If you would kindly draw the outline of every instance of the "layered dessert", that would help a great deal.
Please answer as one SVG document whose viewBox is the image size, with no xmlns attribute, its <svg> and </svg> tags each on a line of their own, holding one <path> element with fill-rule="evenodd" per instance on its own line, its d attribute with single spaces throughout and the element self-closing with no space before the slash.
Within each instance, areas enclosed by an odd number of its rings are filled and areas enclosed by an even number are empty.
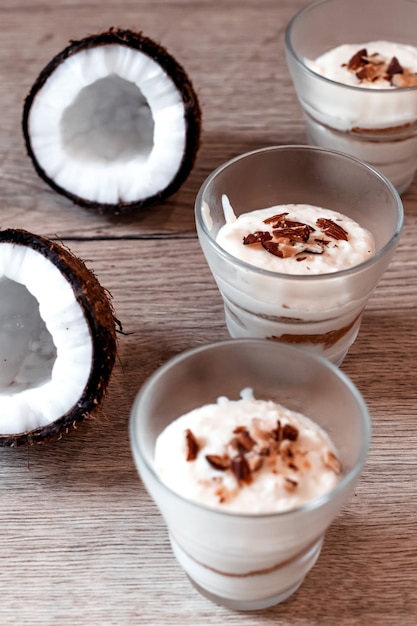
<svg viewBox="0 0 417 626">
<path fill-rule="evenodd" d="M 308 353 L 271 342 L 249 340 L 231 340 L 197 348 L 175 358 L 154 373 L 138 394 L 131 416 L 130 431 L 133 455 L 143 483 L 165 519 L 172 548 L 180 564 L 196 588 L 219 604 L 240 610 L 256 610 L 278 603 L 295 591 L 318 558 L 326 530 L 351 494 L 365 460 L 369 439 L 369 416 L 360 395 L 342 372 Z"/>
<path fill-rule="evenodd" d="M 243 390 L 239 401 L 220 397 L 217 402 L 200 407 L 178 418 L 166 427 L 157 439 L 155 451 L 155 467 L 160 479 L 174 491 L 188 500 L 225 511 L 244 513 L 268 513 L 292 510 L 327 493 L 334 488 L 340 478 L 341 466 L 333 445 L 326 433 L 310 419 L 270 400 L 258 400 L 253 397 L 251 390 Z"/>
<path fill-rule="evenodd" d="M 224 300 L 226 323 L 232 337 L 254 336 L 292 343 L 320 352 L 335 363 L 340 364 L 348 348 L 356 337 L 368 291 L 366 283 L 362 284 L 362 273 L 354 271 L 374 255 L 375 245 L 371 233 L 352 219 L 335 210 L 304 204 L 290 204 L 258 209 L 236 216 L 227 196 L 222 196 L 225 220 L 216 236 L 216 243 L 236 260 L 228 273 L 225 266 L 219 267 L 215 277 Z M 209 207 L 204 219 L 209 223 Z"/>
<path fill-rule="evenodd" d="M 339 496 L 336 488 L 344 472 L 337 453 L 328 436 L 318 425 L 305 416 L 272 401 L 255 399 L 250 389 L 243 389 L 240 400 L 230 400 L 222 396 L 215 403 L 203 405 L 177 418 L 162 431 L 155 442 L 154 468 L 161 481 L 182 499 L 175 497 L 166 512 L 170 520 L 170 539 L 174 554 L 193 582 L 202 593 L 232 608 L 247 609 L 262 608 L 283 600 L 296 590 L 319 556 L 325 528 L 330 521 L 328 516 Z"/>
<path fill-rule="evenodd" d="M 216 239 L 217 243 L 235 257 L 250 264 L 269 271 L 290 274 L 323 274 L 340 271 L 362 263 L 374 254 L 374 242 L 371 234 L 352 219 L 336 211 L 306 204 L 291 204 L 259 209 L 236 216 L 229 211 L 225 225 L 219 229 Z"/>
<path fill-rule="evenodd" d="M 369 162 L 381 170 L 394 184 L 401 193 L 409 184 L 417 165 L 417 47 L 388 41 L 371 41 L 344 44 L 327 51 L 315 59 L 304 59 L 305 65 L 317 75 L 340 86 L 329 83 L 311 84 L 311 93 L 299 94 L 307 117 L 307 132 L 311 143 L 327 148 L 337 149 Z"/>
</svg>

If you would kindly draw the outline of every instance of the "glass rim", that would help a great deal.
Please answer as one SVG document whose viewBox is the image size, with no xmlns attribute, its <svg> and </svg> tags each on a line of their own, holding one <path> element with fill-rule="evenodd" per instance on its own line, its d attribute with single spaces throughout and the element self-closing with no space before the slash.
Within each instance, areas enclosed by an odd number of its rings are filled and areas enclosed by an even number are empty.
<svg viewBox="0 0 417 626">
<path fill-rule="evenodd" d="M 315 353 L 308 352 L 299 347 L 288 344 L 272 342 L 271 340 L 254 338 L 242 338 L 225 340 L 190 348 L 176 355 L 155 370 L 144 383 L 137 394 L 131 410 L 129 422 L 129 434 L 133 457 L 138 456 L 159 486 L 170 495 L 185 503 L 190 507 L 206 511 L 214 515 L 224 516 L 231 519 L 236 518 L 248 520 L 295 516 L 319 509 L 335 498 L 358 479 L 367 459 L 371 440 L 371 420 L 368 408 L 359 390 L 350 378 L 335 365 L 325 358 Z M 357 462 L 347 473 L 341 475 L 340 479 L 332 489 L 324 494 L 289 510 L 258 513 L 250 513 L 231 511 L 226 511 L 191 500 L 176 492 L 162 481 L 152 465 L 142 451 L 136 428 L 140 412 L 140 405 L 153 386 L 165 373 L 181 362 L 196 354 L 220 348 L 235 347 L 243 344 L 248 345 L 257 343 L 272 346 L 277 346 L 272 349 L 287 351 L 303 355 L 303 359 L 309 359 L 314 363 L 320 364 L 334 373 L 350 391 L 359 408 L 363 430 Z"/>
<path fill-rule="evenodd" d="M 284 36 L 285 46 L 287 51 L 304 72 L 312 76 L 321 80 L 325 83 L 359 93 L 374 93 L 379 95 L 383 93 L 395 95 L 398 99 L 398 92 L 405 93 L 403 94 L 417 91 L 417 85 L 392 89 L 376 88 L 368 89 L 359 86 L 342 83 L 326 77 L 316 72 L 305 64 L 300 56 L 296 52 L 292 42 L 292 33 L 295 25 L 301 17 L 323 4 L 328 4 L 335 0 L 315 0 L 300 10 L 291 18 L 286 27 Z M 415 4 L 414 0 L 402 0 L 410 4 Z"/>
<path fill-rule="evenodd" d="M 288 144 L 271 146 L 253 150 L 236 156 L 220 165 L 212 171 L 202 184 L 198 192 L 195 203 L 195 217 L 198 224 L 206 236 L 209 242 L 219 256 L 243 269 L 268 277 L 278 277 L 283 280 L 316 282 L 326 280 L 330 281 L 341 277 L 345 277 L 359 272 L 377 264 L 380 258 L 384 257 L 397 243 L 401 234 L 404 218 L 404 208 L 399 194 L 392 183 L 384 175 L 371 165 L 355 157 L 340 151 L 307 145 Z M 214 179 L 227 168 L 244 159 L 250 158 L 262 153 L 290 150 L 298 150 L 302 152 L 319 152 L 332 155 L 343 160 L 352 162 L 367 170 L 385 184 L 393 197 L 397 211 L 397 218 L 396 227 L 392 235 L 385 245 L 364 261 L 353 266 L 338 271 L 315 274 L 292 274 L 269 270 L 253 265 L 236 257 L 220 246 L 208 229 L 203 216 L 203 196 L 206 190 Z"/>
</svg>

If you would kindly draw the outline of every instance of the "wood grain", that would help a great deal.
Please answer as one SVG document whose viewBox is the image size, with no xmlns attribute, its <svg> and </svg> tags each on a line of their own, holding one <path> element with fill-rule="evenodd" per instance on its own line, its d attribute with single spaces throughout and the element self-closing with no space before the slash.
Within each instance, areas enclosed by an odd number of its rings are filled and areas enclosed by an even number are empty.
<svg viewBox="0 0 417 626">
<path fill-rule="evenodd" d="M 37 233 L 60 238 L 95 271 L 101 283 L 112 292 L 115 309 L 126 333 L 119 336 L 119 358 L 102 412 L 54 444 L 29 449 L 0 450 L 0 566 L 1 624 L 5 626 L 204 625 L 361 626 L 371 624 L 410 626 L 416 624 L 417 516 L 417 387 L 416 383 L 417 335 L 417 182 L 403 198 L 406 213 L 403 237 L 392 264 L 369 302 L 358 338 L 342 366 L 363 393 L 373 417 L 373 439 L 369 458 L 356 492 L 328 531 L 322 555 L 298 592 L 281 606 L 251 614 L 231 612 L 210 603 L 194 590 L 172 556 L 163 521 L 143 487 L 133 465 L 128 438 L 128 416 L 137 391 L 149 375 L 168 358 L 190 347 L 227 338 L 221 299 L 203 257 L 195 233 L 193 207 L 198 188 L 213 168 L 232 156 L 255 147 L 305 141 L 303 120 L 286 68 L 283 49 L 283 31 L 292 14 L 305 3 L 300 0 L 251 0 L 216 2 L 192 0 L 88 0 L 82 3 L 69 0 L 1 0 L 0 84 L 0 227 L 22 227 Z M 38 178 L 26 154 L 20 129 L 23 101 L 41 68 L 71 40 L 113 26 L 136 27 L 165 45 L 188 70 L 203 106 L 203 143 L 193 172 L 180 191 L 166 202 L 123 219 L 109 219 L 80 208 L 53 192 Z"/>
</svg>

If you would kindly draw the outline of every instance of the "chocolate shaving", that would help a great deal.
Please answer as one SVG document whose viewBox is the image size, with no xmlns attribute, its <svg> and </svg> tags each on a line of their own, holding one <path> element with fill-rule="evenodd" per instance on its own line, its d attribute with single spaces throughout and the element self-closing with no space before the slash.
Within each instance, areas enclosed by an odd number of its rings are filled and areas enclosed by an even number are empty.
<svg viewBox="0 0 417 626">
<path fill-rule="evenodd" d="M 199 446 L 197 441 L 195 437 L 190 429 L 186 429 L 185 434 L 187 450 L 186 461 L 190 462 L 195 460 L 198 454 L 199 450 Z"/>
<path fill-rule="evenodd" d="M 274 440 L 280 442 L 282 439 L 282 429 L 280 420 L 277 420 L 277 423 L 276 428 L 271 431 L 271 435 Z"/>
<path fill-rule="evenodd" d="M 283 220 L 285 219 L 288 214 L 288 212 L 283 212 L 285 213 L 277 214 L 266 219 L 262 221 L 266 224 L 269 224 L 274 222 L 279 223 Z"/>
<path fill-rule="evenodd" d="M 306 227 L 309 231 L 310 232 L 314 232 L 315 229 L 313 227 L 302 222 L 295 221 L 291 220 L 285 220 L 284 225 L 287 227 L 297 227 L 301 226 Z"/>
<path fill-rule="evenodd" d="M 231 466 L 231 460 L 227 455 L 223 455 L 223 456 L 211 454 L 212 455 L 206 455 L 206 459 L 211 466 L 215 469 L 223 471 L 228 470 Z"/>
<path fill-rule="evenodd" d="M 290 240 L 303 242 L 307 242 L 309 238 L 310 234 L 310 227 L 305 224 L 301 224 L 296 226 L 283 227 L 275 230 L 271 233 L 276 237 L 288 237 Z"/>
<path fill-rule="evenodd" d="M 391 60 L 388 66 L 387 71 L 389 78 L 392 78 L 393 75 L 398 74 L 403 74 L 404 71 L 403 68 L 396 57 L 394 56 Z"/>
<path fill-rule="evenodd" d="M 369 62 L 367 58 L 367 51 L 365 47 L 355 53 L 348 62 L 347 66 L 348 70 L 352 71 L 356 71 L 360 68 L 365 65 Z"/>
<path fill-rule="evenodd" d="M 276 229 L 294 229 L 303 228 L 308 229 L 309 232 L 313 232 L 314 228 L 302 222 L 294 220 L 290 220 L 286 217 L 289 213 L 284 213 L 278 216 L 273 216 L 278 219 L 264 220 L 264 222 L 272 223 L 272 227 Z"/>
<path fill-rule="evenodd" d="M 299 433 L 298 429 L 294 426 L 290 424 L 286 424 L 283 426 L 282 433 L 282 438 L 285 439 L 292 441 L 296 441 L 298 437 Z"/>
<path fill-rule="evenodd" d="M 323 218 L 319 218 L 316 222 L 317 226 L 322 229 L 324 233 L 334 239 L 339 240 L 343 240 L 348 241 L 348 232 L 342 227 L 331 219 Z"/>
<path fill-rule="evenodd" d="M 256 443 L 247 430 L 243 430 L 238 433 L 237 437 L 235 437 L 235 441 L 239 450 L 243 453 L 248 452 L 252 450 Z"/>
<path fill-rule="evenodd" d="M 297 440 L 299 432 L 296 427 L 288 423 L 282 426 L 280 420 L 278 420 L 276 428 L 271 431 L 271 434 L 274 440 L 280 442 L 284 440 L 295 441 Z"/>
<path fill-rule="evenodd" d="M 279 247 L 279 243 L 271 241 L 264 241 L 266 242 L 262 242 L 262 245 L 265 250 L 271 254 L 278 257 L 283 258 L 283 253 L 280 249 Z"/>
<path fill-rule="evenodd" d="M 239 482 L 240 483 L 245 483 L 247 484 L 251 482 L 251 471 L 248 462 L 244 456 L 240 455 L 231 460 L 231 467 L 232 471 Z"/>
<path fill-rule="evenodd" d="M 252 245 L 257 243 L 261 243 L 267 241 L 271 241 L 272 237 L 271 233 L 267 231 L 257 231 L 254 233 L 249 234 L 243 238 L 243 244 L 246 245 Z"/>
<path fill-rule="evenodd" d="M 290 220 L 283 216 L 283 217 L 273 224 L 273 228 L 290 228 L 307 227 L 312 233 L 314 230 L 311 226 L 307 226 L 305 223 L 298 221 L 294 220 Z"/>
</svg>

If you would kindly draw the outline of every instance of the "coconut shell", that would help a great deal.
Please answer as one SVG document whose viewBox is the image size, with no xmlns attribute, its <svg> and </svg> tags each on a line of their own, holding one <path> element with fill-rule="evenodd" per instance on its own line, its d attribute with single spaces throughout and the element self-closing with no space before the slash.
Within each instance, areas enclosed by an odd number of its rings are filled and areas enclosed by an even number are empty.
<svg viewBox="0 0 417 626">
<path fill-rule="evenodd" d="M 169 197 L 179 189 L 188 177 L 194 165 L 200 144 L 201 126 L 201 110 L 198 98 L 190 79 L 184 69 L 163 46 L 139 32 L 112 28 L 106 32 L 89 36 L 80 40 L 71 41 L 69 45 L 52 59 L 40 73 L 24 102 L 22 126 L 27 152 L 39 176 L 52 188 L 59 193 L 69 198 L 75 203 L 98 212 L 116 215 L 145 207 L 161 201 Z M 104 204 L 87 200 L 76 195 L 56 184 L 46 173 L 40 165 L 32 148 L 28 125 L 30 110 L 37 94 L 54 71 L 70 57 L 81 51 L 111 44 L 130 47 L 144 53 L 158 63 L 163 70 L 168 74 L 181 95 L 184 106 L 184 115 L 187 131 L 183 157 L 175 177 L 169 185 L 153 196 L 134 202 L 120 202 L 116 204 Z"/>
<path fill-rule="evenodd" d="M 92 364 L 90 374 L 82 395 L 72 409 L 48 425 L 25 432 L 12 435 L 0 435 L 0 446 L 16 446 L 39 443 L 52 438 L 57 438 L 90 415 L 98 408 L 104 397 L 115 361 L 117 350 L 116 323 L 110 295 L 100 284 L 93 272 L 87 268 L 83 261 L 76 256 L 67 248 L 53 241 L 20 229 L 7 229 L 0 232 L 0 242 L 29 247 L 45 257 L 58 268 L 61 273 L 71 284 L 75 298 L 82 310 L 91 333 L 93 347 Z"/>
</svg>

